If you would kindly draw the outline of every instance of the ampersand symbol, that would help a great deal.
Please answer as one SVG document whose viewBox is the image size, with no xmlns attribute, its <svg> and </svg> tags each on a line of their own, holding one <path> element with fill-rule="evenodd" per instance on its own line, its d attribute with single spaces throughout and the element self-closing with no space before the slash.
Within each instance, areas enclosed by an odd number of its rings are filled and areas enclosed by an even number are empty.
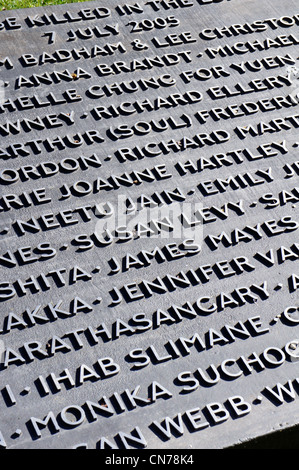
<svg viewBox="0 0 299 470">
<path fill-rule="evenodd" d="M 133 49 L 136 50 L 143 50 L 148 49 L 148 45 L 147 44 L 143 44 L 140 39 L 135 39 L 131 44 L 133 45 Z"/>
</svg>

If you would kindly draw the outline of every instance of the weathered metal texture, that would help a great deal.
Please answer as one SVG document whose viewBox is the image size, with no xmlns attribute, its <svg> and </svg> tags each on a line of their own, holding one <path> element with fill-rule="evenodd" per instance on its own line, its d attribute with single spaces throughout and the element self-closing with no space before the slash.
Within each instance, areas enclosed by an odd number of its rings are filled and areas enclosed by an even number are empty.
<svg viewBox="0 0 299 470">
<path fill-rule="evenodd" d="M 221 448 L 298 424 L 298 285 L 298 60 L 298 6 L 296 0 L 246 1 L 163 0 L 122 3 L 105 0 L 29 10 L 3 11 L 0 15 L 0 70 L 2 83 L 0 112 L 1 194 L 0 289 L 1 309 L 1 402 L 0 435 L 2 448 L 126 448 L 172 449 Z"/>
</svg>

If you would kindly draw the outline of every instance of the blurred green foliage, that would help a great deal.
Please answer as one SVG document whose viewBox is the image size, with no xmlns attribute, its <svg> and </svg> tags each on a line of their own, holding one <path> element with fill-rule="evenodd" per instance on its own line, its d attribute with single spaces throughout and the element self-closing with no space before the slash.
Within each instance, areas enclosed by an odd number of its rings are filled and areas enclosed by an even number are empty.
<svg viewBox="0 0 299 470">
<path fill-rule="evenodd" d="M 22 8 L 38 7 L 39 6 L 53 5 L 70 3 L 74 3 L 86 1 L 87 0 L 0 0 L 0 10 L 8 10 Z"/>
</svg>

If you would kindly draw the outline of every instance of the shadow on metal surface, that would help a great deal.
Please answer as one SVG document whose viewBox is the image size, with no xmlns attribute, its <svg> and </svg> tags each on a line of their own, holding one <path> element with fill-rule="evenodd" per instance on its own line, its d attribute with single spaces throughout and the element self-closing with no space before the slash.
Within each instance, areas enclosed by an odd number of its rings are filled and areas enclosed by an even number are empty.
<svg viewBox="0 0 299 470">
<path fill-rule="evenodd" d="M 299 426 L 297 425 L 285 430 L 279 431 L 274 432 L 258 438 L 230 447 L 228 449 L 299 449 Z"/>
</svg>

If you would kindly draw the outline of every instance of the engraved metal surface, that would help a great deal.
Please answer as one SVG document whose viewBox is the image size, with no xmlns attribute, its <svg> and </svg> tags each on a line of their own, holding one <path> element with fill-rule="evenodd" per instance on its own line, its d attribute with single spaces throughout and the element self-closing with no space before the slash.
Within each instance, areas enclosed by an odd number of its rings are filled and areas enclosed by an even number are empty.
<svg viewBox="0 0 299 470">
<path fill-rule="evenodd" d="M 223 448 L 298 424 L 299 373 L 298 173 L 299 82 L 298 39 L 299 14 L 297 1 L 191 0 L 158 0 L 121 3 L 111 0 L 0 12 L 0 336 L 0 447 L 10 449 L 62 448 L 169 449 Z"/>
</svg>

